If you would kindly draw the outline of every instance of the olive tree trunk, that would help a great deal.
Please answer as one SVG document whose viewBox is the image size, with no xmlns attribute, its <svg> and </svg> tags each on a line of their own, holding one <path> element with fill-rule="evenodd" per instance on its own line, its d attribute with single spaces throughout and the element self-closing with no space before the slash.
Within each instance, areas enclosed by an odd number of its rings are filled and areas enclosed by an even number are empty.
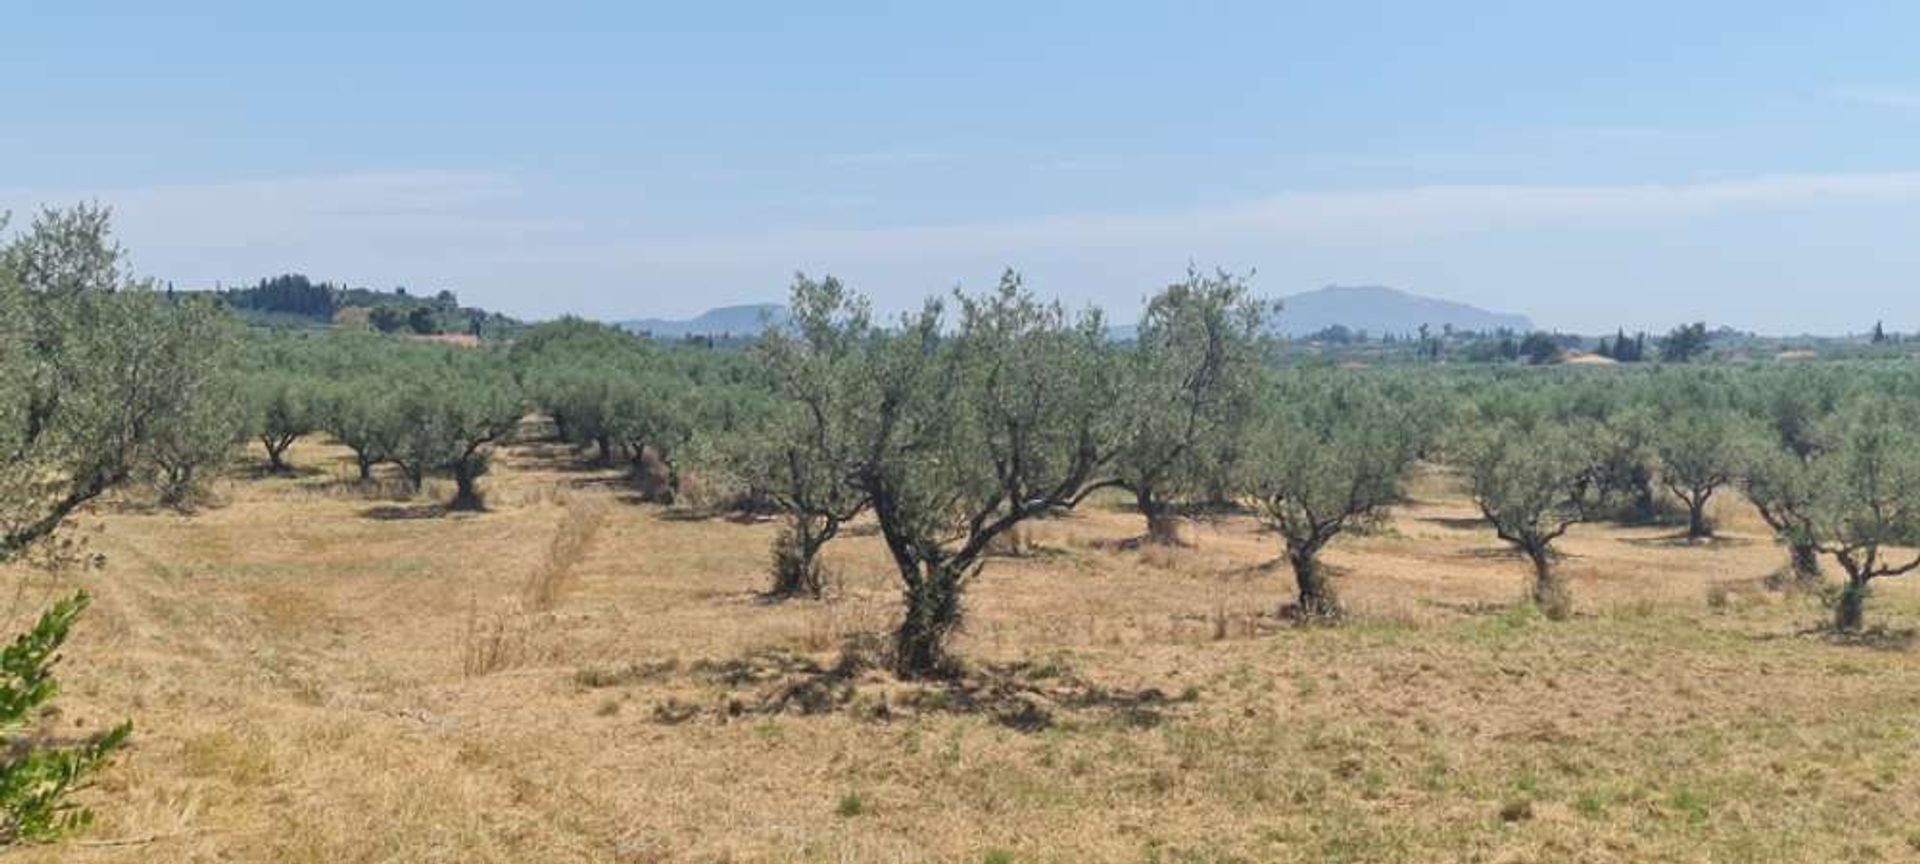
<svg viewBox="0 0 1920 864">
<path fill-rule="evenodd" d="M 1562 620 L 1570 616 L 1572 607 L 1571 590 L 1552 566 L 1551 554 L 1546 544 L 1528 545 L 1524 550 L 1534 570 L 1534 579 L 1531 591 L 1531 600 L 1550 620 Z"/>
<path fill-rule="evenodd" d="M 1713 528 L 1705 515 L 1705 508 L 1712 494 L 1689 496 L 1685 499 L 1689 508 L 1688 539 L 1705 539 L 1713 536 Z"/>
<path fill-rule="evenodd" d="M 799 514 L 790 515 L 788 524 L 775 539 L 773 549 L 773 582 L 768 596 L 778 599 L 805 597 L 819 598 L 825 590 L 825 574 L 818 560 L 818 553 L 837 531 L 838 521 Z"/>
<path fill-rule="evenodd" d="M 1656 519 L 1656 497 L 1652 473 L 1642 466 L 1637 466 L 1632 470 L 1630 480 L 1633 492 L 1629 513 L 1629 519 L 1632 524 L 1648 524 Z"/>
<path fill-rule="evenodd" d="M 1298 591 L 1293 611 L 1301 620 L 1330 620 L 1340 618 L 1343 611 L 1327 576 L 1317 559 L 1320 543 L 1307 544 L 1289 544 L 1287 558 L 1294 572 Z"/>
<path fill-rule="evenodd" d="M 1163 546 L 1179 545 L 1178 521 L 1174 516 L 1168 503 L 1158 497 L 1152 487 L 1144 484 L 1135 489 L 1137 506 L 1146 520 L 1147 530 L 1144 540 L 1149 544 Z"/>
<path fill-rule="evenodd" d="M 1834 625 L 1836 630 L 1843 633 L 1859 633 L 1864 627 L 1864 605 L 1867 598 L 1870 577 L 1860 573 L 1850 573 L 1836 603 Z"/>
<path fill-rule="evenodd" d="M 269 470 L 274 473 L 286 473 L 290 471 L 290 467 L 285 459 L 285 455 L 298 436 L 286 436 L 262 435 L 261 440 L 267 452 Z"/>
<path fill-rule="evenodd" d="M 1822 580 L 1818 549 L 1814 544 L 1802 541 L 1794 541 L 1789 544 L 1790 568 L 1794 585 L 1803 588 L 1817 587 Z"/>
<path fill-rule="evenodd" d="M 452 472 L 456 485 L 456 493 L 449 505 L 449 509 L 455 511 L 480 511 L 485 509 L 483 500 L 477 489 L 477 479 L 486 471 L 486 457 L 476 445 L 469 448 L 463 456 L 452 463 Z"/>
<path fill-rule="evenodd" d="M 449 505 L 449 510 L 460 511 L 479 511 L 484 509 L 484 503 L 476 488 L 476 478 L 468 471 L 456 466 L 454 477 L 456 484 L 456 493 Z"/>
<path fill-rule="evenodd" d="M 923 564 L 903 564 L 905 614 L 895 636 L 895 664 L 897 673 L 906 678 L 934 677 L 950 671 L 952 667 L 946 648 L 947 639 L 959 626 L 961 619 L 961 600 L 965 571 L 951 562 Z"/>
</svg>

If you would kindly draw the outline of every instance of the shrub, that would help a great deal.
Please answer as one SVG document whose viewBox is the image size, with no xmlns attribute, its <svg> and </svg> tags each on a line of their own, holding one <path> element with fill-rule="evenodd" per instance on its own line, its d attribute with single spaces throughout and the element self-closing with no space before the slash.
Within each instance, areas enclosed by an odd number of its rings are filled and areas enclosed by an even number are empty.
<svg viewBox="0 0 1920 864">
<path fill-rule="evenodd" d="M 12 740 L 11 754 L 0 765 L 0 844 L 51 839 L 91 823 L 92 813 L 67 799 L 126 742 L 133 728 L 129 720 L 77 744 L 57 744 L 23 730 L 60 691 L 51 671 L 78 615 L 89 605 L 89 596 L 82 591 L 54 604 L 34 625 L 0 653 L 0 727 Z"/>
</svg>

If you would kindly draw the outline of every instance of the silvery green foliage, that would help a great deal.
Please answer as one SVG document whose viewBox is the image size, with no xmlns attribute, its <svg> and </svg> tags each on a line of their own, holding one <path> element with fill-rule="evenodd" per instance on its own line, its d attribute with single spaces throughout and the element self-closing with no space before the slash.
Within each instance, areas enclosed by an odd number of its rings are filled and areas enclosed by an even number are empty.
<svg viewBox="0 0 1920 864">
<path fill-rule="evenodd" d="M 1534 569 L 1533 600 L 1553 617 L 1561 617 L 1571 611 L 1567 590 L 1552 571 L 1553 543 L 1575 524 L 1589 517 L 1595 503 L 1583 496 L 1592 490 L 1591 480 L 1595 464 L 1593 447 L 1565 424 L 1549 421 L 1530 423 L 1512 419 L 1498 421 L 1473 433 L 1466 449 L 1466 468 L 1473 500 L 1498 537 L 1526 555 Z"/>
<path fill-rule="evenodd" d="M 1655 449 L 1659 456 L 1659 474 L 1663 486 L 1686 505 L 1689 513 L 1688 536 L 1694 538 L 1710 537 L 1712 530 L 1705 517 L 1705 507 L 1716 493 L 1733 482 L 1746 458 L 1743 448 L 1750 438 L 1743 430 L 1748 421 L 1743 415 L 1728 409 L 1691 405 L 1683 407 L 1676 406 L 1663 417 L 1654 438 Z"/>
<path fill-rule="evenodd" d="M 125 279 L 120 266 L 121 251 L 110 239 L 106 210 L 84 207 L 43 213 L 21 234 L 0 247 L 0 455 L 0 557 L 10 556 L 52 533 L 72 510 L 119 484 L 162 468 L 157 460 L 204 459 L 230 437 L 218 415 L 233 401 L 222 367 L 231 358 L 232 324 L 220 310 L 202 302 L 175 302 L 146 283 Z"/>
<path fill-rule="evenodd" d="M 1174 540 L 1169 511 L 1174 499 L 1199 492 L 1222 454 L 1230 451 L 1252 412 L 1260 368 L 1263 328 L 1273 306 L 1253 297 L 1243 280 L 1223 271 L 1210 275 L 1190 269 L 1185 280 L 1167 287 L 1150 299 L 1132 345 L 1121 353 L 1120 411 L 1130 430 L 1115 460 L 1115 475 L 1131 491 L 1148 523 L 1148 540 L 1168 543 Z"/>
<path fill-rule="evenodd" d="M 1257 503 L 1261 517 L 1282 536 L 1300 593 L 1293 611 L 1302 617 L 1329 618 L 1340 615 L 1339 603 L 1317 560 L 1323 547 L 1341 534 L 1382 517 L 1388 505 L 1401 496 L 1403 476 L 1415 458 L 1418 442 L 1406 411 L 1360 373 L 1332 372 L 1286 374 L 1279 383 L 1262 394 L 1263 410 L 1251 429 L 1246 458 L 1238 474 L 1240 492 Z"/>
<path fill-rule="evenodd" d="M 58 544 L 51 537 L 75 509 L 107 491 L 136 478 L 166 477 L 174 490 L 191 484 L 195 467 L 216 463 L 236 436 L 232 382 L 223 365 L 231 360 L 232 323 L 210 303 L 178 302 L 122 275 L 120 250 L 110 239 L 106 210 L 83 206 L 40 214 L 25 232 L 0 246 L 0 456 L 0 561 Z M 49 839 L 88 823 L 91 814 L 68 799 L 127 740 L 132 726 L 124 723 L 78 743 L 54 743 L 21 736 L 0 766 L 0 844 Z M 50 669 L 88 597 L 82 592 L 58 603 L 0 653 L 0 729 L 14 735 L 59 692 Z"/>
<path fill-rule="evenodd" d="M 1821 552 L 1834 558 L 1848 578 L 1837 600 L 1835 625 L 1844 632 L 1862 628 L 1864 606 L 1872 581 L 1906 574 L 1920 568 L 1920 555 L 1909 550 L 1920 543 L 1920 412 L 1913 401 L 1882 398 L 1855 399 L 1833 419 L 1829 445 L 1806 462 L 1808 492 L 1803 529 Z"/>
<path fill-rule="evenodd" d="M 790 291 L 790 326 L 766 330 L 754 350 L 772 395 L 755 426 L 728 437 L 727 458 L 732 467 L 752 488 L 768 497 L 788 521 L 774 549 L 772 597 L 819 596 L 826 586 L 817 559 L 820 549 L 838 535 L 840 528 L 867 508 L 869 497 L 857 480 L 877 418 L 878 382 L 868 372 L 867 361 L 879 334 L 873 323 L 869 303 L 830 277 L 817 282 L 800 275 Z"/>
<path fill-rule="evenodd" d="M 443 348 L 410 364 L 394 398 L 394 459 L 416 490 L 427 472 L 441 470 L 451 474 L 457 486 L 452 509 L 479 509 L 482 503 L 475 483 L 488 471 L 493 444 L 511 435 L 524 412 L 524 404 L 504 357 L 493 351 L 452 348 Z"/>
<path fill-rule="evenodd" d="M 929 675 L 946 667 L 945 639 L 961 623 L 962 595 L 993 543 L 1026 520 L 1075 505 L 1093 490 L 1111 483 L 1110 464 L 1126 436 L 1125 424 L 1116 414 L 1118 372 L 1098 313 L 1070 316 L 1060 305 L 1039 303 L 1010 272 L 995 291 L 979 296 L 955 294 L 960 316 L 950 329 L 943 304 L 931 302 L 870 341 L 864 365 L 870 382 L 869 415 L 852 425 L 862 437 L 854 486 L 868 499 L 902 581 L 907 610 L 896 638 L 896 666 L 907 675 Z"/>
</svg>

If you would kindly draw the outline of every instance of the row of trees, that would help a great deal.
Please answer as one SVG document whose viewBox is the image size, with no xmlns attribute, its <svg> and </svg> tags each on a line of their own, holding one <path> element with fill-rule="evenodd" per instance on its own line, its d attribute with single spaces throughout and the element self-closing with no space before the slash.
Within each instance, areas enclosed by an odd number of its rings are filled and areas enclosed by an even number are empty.
<svg viewBox="0 0 1920 864">
<path fill-rule="evenodd" d="M 342 334 L 321 338 L 297 334 L 256 340 L 250 347 L 249 365 L 255 370 L 246 381 L 247 431 L 261 443 L 271 472 L 291 471 L 286 453 L 298 439 L 322 431 L 352 450 L 361 480 L 372 480 L 377 466 L 391 465 L 409 488 L 418 492 L 429 473 L 444 472 L 456 483 L 451 509 L 478 509 L 483 505 L 477 483 L 489 468 L 493 444 L 514 433 L 526 408 L 505 358 L 500 353 L 384 339 L 364 334 Z"/>
<path fill-rule="evenodd" d="M 1555 567 L 1555 542 L 1576 524 L 1605 518 L 1645 524 L 1677 508 L 1692 540 L 1711 538 L 1710 503 L 1738 487 L 1789 546 L 1789 583 L 1816 584 L 1823 556 L 1846 572 L 1835 624 L 1857 630 L 1870 583 L 1914 566 L 1888 556 L 1915 533 L 1907 508 L 1905 414 L 1919 390 L 1900 374 L 1850 366 L 1767 371 L 1675 367 L 1637 372 L 1516 370 L 1277 370 L 1265 361 L 1268 308 L 1231 274 L 1197 272 L 1149 299 L 1136 340 L 1112 343 L 1097 312 L 1076 314 L 1037 300 L 1012 273 L 987 295 L 957 294 L 890 322 L 877 322 L 867 301 L 833 279 L 795 282 L 790 325 L 768 331 L 748 353 L 655 344 L 600 324 L 569 319 L 535 327 L 507 351 L 449 349 L 364 336 L 260 340 L 250 349 L 249 426 L 278 471 L 293 440 L 321 430 L 353 449 L 364 477 L 388 462 L 415 488 L 433 470 L 455 479 L 454 508 L 476 508 L 490 448 L 531 408 L 551 417 L 557 435 L 602 465 L 624 465 L 651 499 L 678 502 L 691 474 L 743 505 L 777 510 L 786 522 L 773 547 L 773 595 L 818 596 L 825 583 L 818 555 L 854 518 L 874 518 L 899 575 L 906 607 L 894 642 L 901 672 L 927 675 L 946 666 L 945 639 L 962 622 L 965 592 L 997 543 L 1023 522 L 1073 507 L 1108 487 L 1131 494 L 1144 521 L 1141 543 L 1179 543 L 1179 515 L 1199 508 L 1250 507 L 1276 532 L 1298 588 L 1290 615 L 1338 618 L 1341 606 L 1318 558 L 1337 537 L 1381 518 L 1401 497 L 1406 472 L 1421 459 L 1457 468 L 1491 530 L 1531 562 L 1534 600 L 1553 616 L 1569 611 L 1571 598 Z"/>
<path fill-rule="evenodd" d="M 1076 506 L 1101 489 L 1125 490 L 1144 518 L 1144 543 L 1174 543 L 1183 509 L 1249 506 L 1279 535 L 1298 590 L 1291 615 L 1337 618 L 1341 607 L 1318 559 L 1328 543 L 1379 518 L 1402 497 L 1403 477 L 1421 458 L 1457 467 L 1492 531 L 1532 563 L 1535 601 L 1554 616 L 1570 609 L 1570 594 L 1555 570 L 1555 542 L 1576 524 L 1599 519 L 1646 523 L 1677 506 L 1691 539 L 1712 537 L 1709 504 L 1729 488 L 1740 487 L 1787 543 L 1794 582 L 1816 582 L 1822 554 L 1848 572 L 1835 623 L 1857 629 L 1869 581 L 1906 570 L 1886 556 L 1910 532 L 1903 507 L 1919 490 L 1903 488 L 1874 506 L 1868 483 L 1888 482 L 1887 463 L 1855 468 L 1873 434 L 1900 434 L 1901 423 L 1866 406 L 1920 404 L 1903 391 L 1905 379 L 1850 367 L 1767 372 L 1672 368 L 1635 373 L 1507 370 L 1276 370 L 1264 361 L 1266 308 L 1231 274 L 1195 274 L 1149 299 L 1137 340 L 1111 343 L 1099 316 L 1038 302 L 1013 274 L 986 296 L 958 294 L 891 322 L 877 322 L 867 301 L 835 280 L 798 279 L 791 293 L 791 325 L 766 332 L 749 356 L 652 346 L 606 327 L 573 320 L 539 328 L 513 350 L 523 384 L 569 439 L 602 462 L 661 460 L 677 478 L 683 465 L 739 483 L 747 500 L 779 510 L 786 522 L 773 548 L 773 594 L 805 597 L 823 590 L 819 553 L 856 517 L 874 518 L 900 577 L 905 607 L 894 645 L 901 672 L 926 675 L 945 666 L 944 641 L 962 619 L 965 593 L 998 540 L 1023 522 Z M 1873 513 L 1890 514 L 1882 529 L 1862 529 Z M 1875 459 L 1910 458 L 1890 444 Z"/>
<path fill-rule="evenodd" d="M 144 480 L 179 501 L 244 438 L 258 439 L 271 470 L 289 470 L 287 452 L 302 437 L 323 432 L 352 450 L 363 479 L 385 465 L 416 490 L 435 471 L 453 478 L 455 507 L 477 507 L 491 452 L 535 408 L 590 459 L 625 466 L 658 501 L 679 501 L 692 474 L 786 520 L 773 549 L 774 592 L 799 597 L 823 590 L 819 554 L 853 519 L 873 519 L 899 579 L 904 606 L 893 644 L 902 675 L 936 675 L 951 665 L 946 646 L 990 552 L 1023 523 L 1076 507 L 1103 489 L 1125 490 L 1143 515 L 1142 543 L 1176 543 L 1181 512 L 1206 507 L 1248 507 L 1272 528 L 1298 588 L 1291 615 L 1335 619 L 1342 607 L 1319 557 L 1337 538 L 1378 520 L 1404 498 L 1404 478 L 1422 460 L 1456 469 L 1492 532 L 1531 562 L 1534 601 L 1556 616 L 1571 602 L 1555 566 L 1555 543 L 1581 521 L 1656 519 L 1663 501 L 1678 502 L 1692 538 L 1710 538 L 1709 504 L 1732 487 L 1744 493 L 1787 546 L 1789 581 L 1812 586 L 1829 560 L 1846 576 L 1835 597 L 1837 628 L 1859 630 L 1872 583 L 1920 568 L 1920 376 L 1902 366 L 1840 365 L 1779 369 L 1659 368 L 1628 374 L 1598 370 L 1279 370 L 1266 362 L 1266 307 L 1232 274 L 1195 272 L 1149 299 L 1137 339 L 1114 343 L 1100 315 L 1041 302 L 1010 272 L 994 291 L 938 299 L 889 322 L 878 321 L 866 299 L 832 279 L 795 281 L 791 325 L 770 331 L 747 353 L 654 344 L 597 324 L 567 319 L 534 329 L 509 349 L 462 349 L 354 334 L 243 337 L 213 303 L 163 295 L 124 277 L 101 210 L 50 212 L 0 249 L 0 445 L 0 558 L 42 550 L 69 513 L 112 488 Z M 76 746 L 28 746 L 0 768 L 0 840 L 45 834 L 78 818 L 60 799 L 127 736 L 124 725 Z M 51 611 L 0 658 L 0 724 L 16 723 L 52 695 L 47 667 L 86 599 L 79 594 Z"/>
<path fill-rule="evenodd" d="M 1554 542 L 1577 523 L 1602 518 L 1651 521 L 1665 500 L 1685 510 L 1689 538 L 1710 537 L 1709 502 L 1738 485 L 1787 543 L 1797 582 L 1815 581 L 1823 554 L 1848 573 L 1835 623 L 1857 629 L 1870 582 L 1917 566 L 1887 556 L 1914 533 L 1906 506 L 1905 379 L 1858 370 L 1757 373 L 1711 369 L 1542 377 L 1520 371 L 1277 371 L 1264 361 L 1268 308 L 1231 274 L 1195 272 L 1149 299 L 1135 340 L 1113 343 L 1098 312 L 1075 313 L 1038 301 L 1013 273 L 987 295 L 958 294 L 882 325 L 865 299 L 833 280 L 795 282 L 791 325 L 768 331 L 750 353 L 654 344 L 600 324 L 568 319 L 534 328 L 507 351 L 459 349 L 349 334 L 260 337 L 245 344 L 244 399 L 223 398 L 234 337 L 218 314 L 172 308 L 169 314 L 193 326 L 191 357 L 177 356 L 162 371 L 204 369 L 199 394 L 153 420 L 142 469 L 168 499 L 181 499 L 242 433 L 258 439 L 272 471 L 288 471 L 286 452 L 299 438 L 322 431 L 353 450 L 363 480 L 386 463 L 414 490 L 434 471 L 453 478 L 453 509 L 476 509 L 493 445 L 513 432 L 529 408 L 546 412 L 559 436 L 603 464 L 625 464 L 648 496 L 669 504 L 681 498 L 690 467 L 712 485 L 733 484 L 739 501 L 780 511 L 787 522 L 772 551 L 775 595 L 816 596 L 825 586 L 818 555 L 851 519 L 872 516 L 900 576 L 906 608 L 894 643 L 901 672 L 926 675 L 946 666 L 945 639 L 962 621 L 964 594 L 997 542 L 1023 522 L 1076 506 L 1103 488 L 1126 490 L 1144 518 L 1143 543 L 1177 543 L 1180 511 L 1201 507 L 1251 506 L 1277 533 L 1299 590 L 1291 614 L 1333 619 L 1341 607 L 1318 557 L 1340 535 L 1378 519 L 1401 497 L 1403 477 L 1420 458 L 1457 466 L 1494 533 L 1532 562 L 1535 600 L 1554 615 L 1568 609 L 1569 593 L 1554 571 Z"/>
<path fill-rule="evenodd" d="M 1920 558 L 1905 551 L 1920 539 L 1920 379 L 1902 367 L 1845 366 L 1750 370 L 1713 369 L 1628 376 L 1586 376 L 1541 389 L 1518 381 L 1479 386 L 1470 423 L 1479 431 L 1460 436 L 1460 455 L 1483 513 L 1503 537 L 1535 563 L 1535 597 L 1550 608 L 1564 603 L 1565 587 L 1552 572 L 1553 542 L 1575 523 L 1606 518 L 1643 521 L 1652 516 L 1658 488 L 1684 509 L 1688 538 L 1703 540 L 1713 535 L 1706 506 L 1724 490 L 1739 488 L 1789 549 L 1786 582 L 1805 589 L 1819 586 L 1822 555 L 1838 563 L 1846 578 L 1835 599 L 1835 627 L 1858 631 L 1871 581 L 1920 568 Z"/>
<path fill-rule="evenodd" d="M 1711 538 L 1709 503 L 1730 488 L 1741 488 L 1786 542 L 1796 582 L 1816 583 L 1820 556 L 1833 559 L 1848 577 L 1836 601 L 1836 626 L 1858 630 L 1869 583 L 1920 566 L 1895 551 L 1920 537 L 1920 442 L 1911 438 L 1920 390 L 1911 374 L 1847 367 L 1763 372 L 1714 368 L 1611 372 L 1274 371 L 1260 363 L 1263 310 L 1231 276 L 1195 274 L 1151 299 L 1139 341 L 1117 345 L 1100 338 L 1099 319 L 1036 302 L 1013 275 L 987 296 L 955 295 L 956 322 L 938 302 L 885 328 L 875 324 L 866 301 L 834 281 L 799 280 L 793 291 L 794 326 L 765 336 L 756 351 L 776 396 L 769 420 L 751 427 L 758 449 L 734 467 L 771 495 L 789 520 L 776 548 L 776 592 L 818 591 L 817 552 L 849 519 L 871 512 L 899 571 L 906 608 L 896 642 L 900 672 L 925 675 L 943 665 L 942 641 L 961 620 L 963 595 L 996 537 L 1023 521 L 1075 506 L 1101 487 L 1129 490 L 1147 521 L 1146 542 L 1172 542 L 1175 506 L 1249 505 L 1279 534 L 1299 589 L 1291 614 L 1335 618 L 1341 608 L 1317 560 L 1331 540 L 1379 518 L 1399 499 L 1408 469 L 1421 458 L 1457 467 L 1493 533 L 1525 556 L 1534 569 L 1533 599 L 1554 616 L 1568 612 L 1571 596 L 1555 569 L 1555 542 L 1576 524 L 1597 519 L 1650 522 L 1668 500 L 1683 510 L 1689 539 Z"/>
</svg>

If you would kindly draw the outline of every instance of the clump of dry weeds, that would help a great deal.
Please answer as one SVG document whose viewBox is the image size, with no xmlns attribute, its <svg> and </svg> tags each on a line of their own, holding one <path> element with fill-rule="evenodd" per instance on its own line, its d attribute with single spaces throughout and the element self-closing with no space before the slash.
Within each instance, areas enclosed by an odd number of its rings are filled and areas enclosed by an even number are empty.
<svg viewBox="0 0 1920 864">
<path fill-rule="evenodd" d="M 509 598 L 490 614 L 482 614 L 477 600 L 471 605 L 463 642 L 462 671 L 468 677 L 481 676 L 525 663 L 535 654 L 535 644 L 555 623 L 552 611 L 572 585 L 577 567 L 586 557 L 608 516 L 608 504 L 601 498 L 568 497 L 564 502 L 562 513 L 544 556 L 529 574 L 517 595 Z"/>
<path fill-rule="evenodd" d="M 589 552 L 595 539 L 607 520 L 608 506 L 605 499 L 572 497 L 565 502 L 563 512 L 545 556 L 530 576 L 523 590 L 523 597 L 529 608 L 538 611 L 550 611 L 571 585 L 576 568 Z"/>
</svg>

